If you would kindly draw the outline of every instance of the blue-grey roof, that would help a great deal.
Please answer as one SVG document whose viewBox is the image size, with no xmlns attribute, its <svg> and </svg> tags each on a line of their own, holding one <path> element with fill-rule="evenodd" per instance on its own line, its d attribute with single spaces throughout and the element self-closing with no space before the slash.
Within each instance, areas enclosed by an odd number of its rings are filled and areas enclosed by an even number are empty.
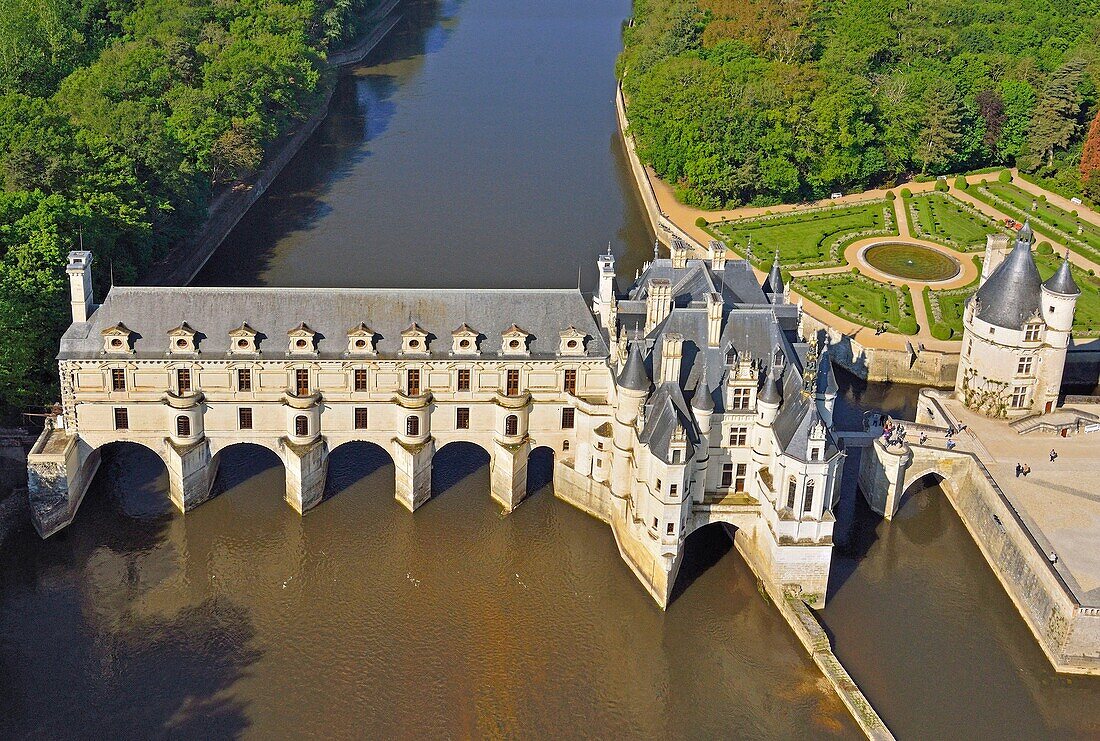
<svg viewBox="0 0 1100 741">
<path fill-rule="evenodd" d="M 711 412 L 715 407 L 712 390 L 707 380 L 705 366 L 696 385 L 691 404 L 692 408 L 704 412 Z"/>
<path fill-rule="evenodd" d="M 685 462 L 693 457 L 699 437 L 693 418 L 679 386 L 671 382 L 661 384 L 650 398 L 645 408 L 645 422 L 639 437 L 640 442 L 647 446 L 653 454 L 667 463 L 671 463 L 670 445 L 673 434 L 678 426 L 684 429 L 686 439 Z"/>
<path fill-rule="evenodd" d="M 762 289 L 765 294 L 774 295 L 783 294 L 784 288 L 779 261 L 778 249 L 775 254 L 775 258 L 768 274 L 765 279 Z"/>
<path fill-rule="evenodd" d="M 395 356 L 401 350 L 401 332 L 414 323 L 429 332 L 429 355 L 449 355 L 452 349 L 451 332 L 465 323 L 482 335 L 479 347 L 483 356 L 502 353 L 502 333 L 514 324 L 530 334 L 529 351 L 532 356 L 557 356 L 563 331 L 572 326 L 588 336 L 585 353 L 590 357 L 608 357 L 607 345 L 581 293 L 575 289 L 553 290 L 276 288 L 138 287 L 114 287 L 86 323 L 73 324 L 61 339 L 60 358 L 97 357 L 102 350 L 101 330 L 122 322 L 136 334 L 135 356 L 162 358 L 169 349 L 168 330 L 186 322 L 198 333 L 198 351 L 207 357 L 227 354 L 230 343 L 229 332 L 246 322 L 260 334 L 259 347 L 264 357 L 281 357 L 288 352 L 287 331 L 303 323 L 318 334 L 318 357 L 341 357 L 348 347 L 348 331 L 363 322 L 376 334 L 378 355 L 382 357 Z"/>
<path fill-rule="evenodd" d="M 1019 330 L 1033 317 L 1041 314 L 1041 280 L 1032 255 L 1030 242 L 1021 238 L 1005 260 L 1001 263 L 978 289 L 973 300 L 977 302 L 977 317 L 993 325 L 1004 328 Z"/>
<path fill-rule="evenodd" d="M 1050 291 L 1064 295 L 1079 295 L 1081 292 L 1072 275 L 1068 254 L 1057 270 L 1043 285 Z"/>
<path fill-rule="evenodd" d="M 648 390 L 652 385 L 651 380 L 646 370 L 645 363 L 640 352 L 639 343 L 633 342 L 630 348 L 627 359 L 617 379 L 617 385 L 623 388 L 638 391 Z"/>
</svg>

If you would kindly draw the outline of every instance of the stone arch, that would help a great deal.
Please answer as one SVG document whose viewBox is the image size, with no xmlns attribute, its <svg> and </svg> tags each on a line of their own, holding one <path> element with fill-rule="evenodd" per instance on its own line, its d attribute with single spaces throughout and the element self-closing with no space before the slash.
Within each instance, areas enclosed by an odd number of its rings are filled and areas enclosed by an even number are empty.
<svg viewBox="0 0 1100 741">
<path fill-rule="evenodd" d="M 947 482 L 947 478 L 935 467 L 922 467 L 911 474 L 906 472 L 901 493 L 898 499 L 896 510 L 900 511 L 909 497 L 915 492 L 933 485 L 943 486 Z"/>
<path fill-rule="evenodd" d="M 106 481 L 128 484 L 127 477 L 118 475 L 116 471 L 104 472 L 105 476 L 96 476 L 101 471 L 105 459 L 109 467 L 114 458 L 120 451 L 138 449 L 152 454 L 144 456 L 151 460 L 155 457 L 158 465 L 153 468 L 128 463 L 126 470 L 130 472 L 137 471 L 142 474 L 146 483 L 158 482 L 155 486 L 157 499 L 161 500 L 166 507 L 172 507 L 168 487 L 168 467 L 163 447 L 141 439 L 122 439 L 101 442 L 88 450 L 74 480 L 75 486 L 70 485 L 71 490 L 79 491 L 79 495 L 72 501 L 70 520 L 74 518 L 87 492 Z"/>
<path fill-rule="evenodd" d="M 528 459 L 526 475 L 526 490 L 527 496 L 542 490 L 548 486 L 552 486 L 557 453 L 551 445 L 532 443 Z"/>
<path fill-rule="evenodd" d="M 260 475 L 277 466 L 283 472 L 285 465 L 281 452 L 274 443 L 263 439 L 245 439 L 215 442 L 211 440 L 211 457 L 210 466 L 212 471 L 211 490 L 210 496 L 213 497 L 232 490 L 254 477 Z M 265 459 L 270 462 L 261 466 Z"/>
<path fill-rule="evenodd" d="M 719 521 L 712 521 L 689 530 L 676 563 L 668 577 L 673 580 L 669 594 L 669 604 L 675 600 L 692 586 L 696 580 L 735 550 L 734 543 L 735 526 Z M 687 527 L 691 528 L 692 524 L 689 517 Z M 662 534 L 665 527 L 662 522 Z"/>
<path fill-rule="evenodd" d="M 391 469 L 390 482 L 392 487 L 395 471 L 395 461 L 388 447 L 376 440 L 356 438 L 342 441 L 330 448 L 328 452 L 328 471 L 322 496 L 322 502 L 343 492 L 365 479 L 389 467 Z"/>
<path fill-rule="evenodd" d="M 472 440 L 456 439 L 440 443 L 433 456 L 432 465 L 431 496 L 435 497 L 449 490 L 487 465 L 492 468 L 492 450 L 482 443 Z"/>
</svg>

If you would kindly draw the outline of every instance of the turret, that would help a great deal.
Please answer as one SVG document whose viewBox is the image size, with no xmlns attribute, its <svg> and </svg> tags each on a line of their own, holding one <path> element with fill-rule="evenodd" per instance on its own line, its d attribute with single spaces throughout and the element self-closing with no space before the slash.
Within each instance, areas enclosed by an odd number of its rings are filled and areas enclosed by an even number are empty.
<svg viewBox="0 0 1100 741">
<path fill-rule="evenodd" d="M 706 367 L 703 366 L 700 379 L 691 403 L 692 412 L 704 440 L 709 440 L 710 423 L 714 408 L 713 394 L 706 377 Z M 706 458 L 708 445 L 700 444 L 700 459 Z"/>
<path fill-rule="evenodd" d="M 1048 326 L 1052 331 L 1071 332 L 1076 302 L 1081 292 L 1072 275 L 1068 252 L 1065 258 L 1055 273 L 1041 287 L 1042 301 L 1045 309 L 1044 318 Z"/>
<path fill-rule="evenodd" d="M 820 414 L 825 424 L 831 427 L 833 423 L 833 415 L 838 391 L 838 387 L 830 356 L 830 348 L 827 343 L 819 360 L 819 377 L 817 398 Z"/>
<path fill-rule="evenodd" d="M 71 302 L 71 312 L 73 323 L 84 323 L 95 309 L 91 275 L 92 255 L 89 251 L 80 250 L 70 252 L 68 256 L 69 261 L 66 270 L 69 279 Z"/>
<path fill-rule="evenodd" d="M 771 426 L 776 418 L 782 401 L 779 391 L 778 372 L 774 366 L 766 375 L 764 383 L 757 400 L 758 419 L 762 426 Z"/>
<path fill-rule="evenodd" d="M 639 343 L 631 343 L 626 361 L 616 381 L 619 400 L 617 405 L 616 418 L 625 423 L 632 425 L 651 388 L 652 384 L 639 348 Z"/>
<path fill-rule="evenodd" d="M 762 289 L 769 301 L 773 304 L 781 304 L 785 303 L 785 292 L 779 260 L 779 252 L 777 248 L 775 254 L 772 266 L 763 284 Z"/>
</svg>

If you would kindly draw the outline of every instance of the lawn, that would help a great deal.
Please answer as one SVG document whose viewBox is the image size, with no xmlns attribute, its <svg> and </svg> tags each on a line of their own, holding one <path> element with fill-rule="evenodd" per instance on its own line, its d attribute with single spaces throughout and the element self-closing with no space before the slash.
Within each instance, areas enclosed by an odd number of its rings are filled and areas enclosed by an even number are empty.
<svg viewBox="0 0 1100 741">
<path fill-rule="evenodd" d="M 984 249 L 987 235 L 998 231 L 1009 233 L 1006 227 L 951 195 L 937 192 L 919 193 L 905 199 L 906 208 L 914 236 L 945 245 L 959 251 L 972 251 Z"/>
<path fill-rule="evenodd" d="M 1014 185 L 997 181 L 986 183 L 968 191 L 977 197 L 1020 221 L 1030 219 L 1034 231 L 1058 242 L 1093 261 L 1100 262 L 1100 227 L 1084 220 L 1080 220 L 1072 213 L 1049 203 L 1042 196 L 1038 198 Z"/>
<path fill-rule="evenodd" d="M 789 213 L 715 224 L 708 228 L 710 233 L 744 257 L 751 243 L 752 261 L 757 267 L 766 268 L 771 264 L 778 249 L 782 267 L 789 270 L 845 265 L 843 253 L 847 246 L 858 239 L 874 236 L 890 236 L 898 234 L 895 211 L 889 201 L 882 199 L 849 206 L 816 208 Z"/>
<path fill-rule="evenodd" d="M 963 329 L 962 316 L 965 301 L 976 289 L 976 282 L 967 286 L 948 290 L 925 290 L 924 295 L 926 310 L 932 324 L 930 330 L 937 339 L 961 339 Z M 1100 279 L 1073 265 L 1072 270 L 1074 278 L 1082 292 L 1076 307 L 1073 329 L 1074 337 L 1100 337 Z M 1046 255 L 1034 254 L 1036 264 L 1043 280 L 1052 276 L 1060 264 L 1061 257 L 1051 254 Z M 975 261 L 980 268 L 980 258 L 974 257 Z"/>
<path fill-rule="evenodd" d="M 797 277 L 794 281 L 794 289 L 833 313 L 865 326 L 874 327 L 885 325 L 888 331 L 909 335 L 916 334 L 917 329 L 910 291 L 907 286 L 894 286 L 873 280 L 858 273 L 847 272 L 814 276 Z"/>
</svg>

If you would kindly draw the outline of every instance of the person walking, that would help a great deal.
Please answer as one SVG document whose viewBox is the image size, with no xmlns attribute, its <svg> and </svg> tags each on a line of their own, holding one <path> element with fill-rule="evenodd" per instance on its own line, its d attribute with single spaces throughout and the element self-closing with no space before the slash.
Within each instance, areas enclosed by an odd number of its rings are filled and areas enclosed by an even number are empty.
<svg viewBox="0 0 1100 741">
<path fill-rule="evenodd" d="M 1052 448 L 1049 455 L 1050 455 L 1050 461 L 1051 463 L 1055 462 L 1058 456 L 1058 454 L 1055 449 Z"/>
<path fill-rule="evenodd" d="M 1021 463 L 1017 463 L 1015 469 L 1015 474 L 1016 478 L 1020 478 L 1023 468 L 1023 467 Z"/>
</svg>

